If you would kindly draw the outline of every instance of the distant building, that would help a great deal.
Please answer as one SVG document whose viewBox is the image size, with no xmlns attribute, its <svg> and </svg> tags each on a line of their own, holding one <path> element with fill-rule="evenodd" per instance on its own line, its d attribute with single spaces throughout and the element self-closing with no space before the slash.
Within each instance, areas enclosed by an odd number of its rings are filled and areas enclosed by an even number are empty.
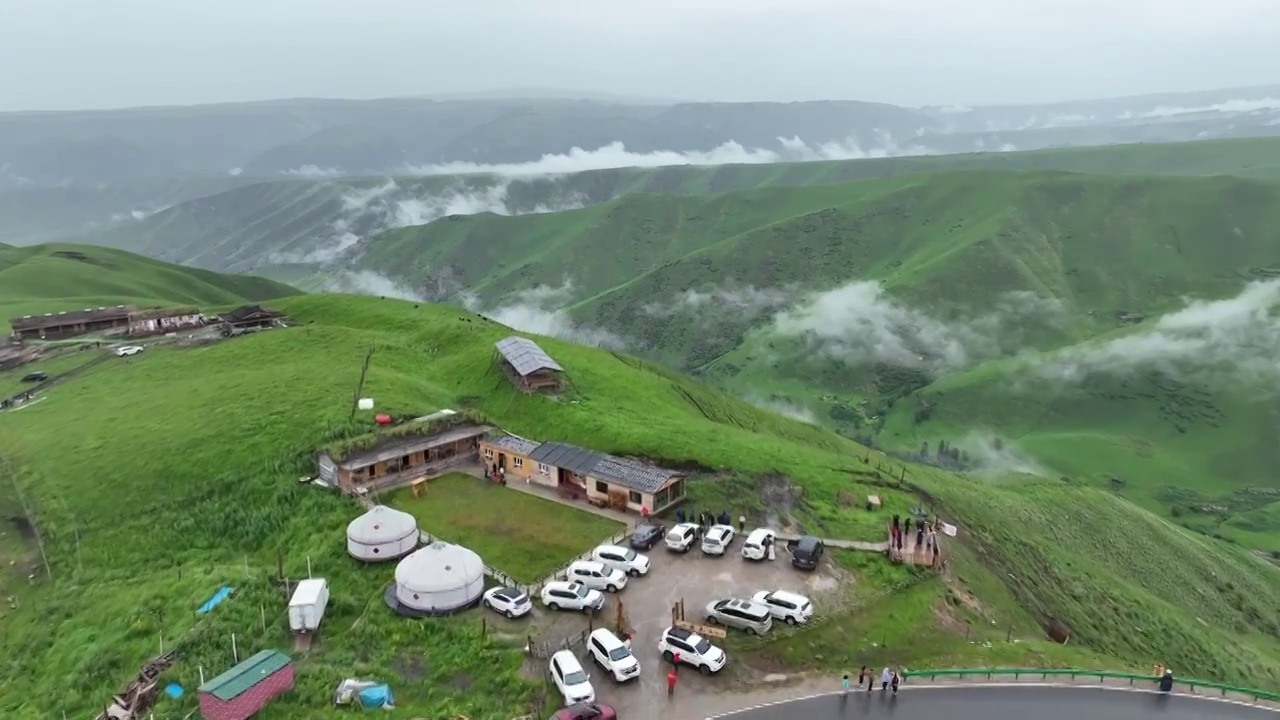
<svg viewBox="0 0 1280 720">
<path fill-rule="evenodd" d="M 258 305 L 244 305 L 225 314 L 217 315 L 224 335 L 231 335 L 249 331 L 283 326 L 284 314 Z"/>
<path fill-rule="evenodd" d="M 131 306 L 120 305 L 113 307 L 89 308 L 77 311 L 52 313 L 36 316 L 29 315 L 11 319 L 10 323 L 12 331 L 11 336 L 14 340 L 62 339 L 95 332 L 104 332 L 129 328 L 129 316 L 137 310 Z"/>
<path fill-rule="evenodd" d="M 181 307 L 177 308 L 159 308 L 144 310 L 133 313 L 129 316 L 129 335 L 134 336 L 144 336 L 169 333 L 202 326 L 204 322 L 204 317 L 198 308 L 190 307 Z"/>
<path fill-rule="evenodd" d="M 496 363 L 513 385 L 523 392 L 528 393 L 543 391 L 558 391 L 564 388 L 565 369 L 553 359 L 532 340 L 517 336 L 511 336 L 496 342 Z"/>
</svg>

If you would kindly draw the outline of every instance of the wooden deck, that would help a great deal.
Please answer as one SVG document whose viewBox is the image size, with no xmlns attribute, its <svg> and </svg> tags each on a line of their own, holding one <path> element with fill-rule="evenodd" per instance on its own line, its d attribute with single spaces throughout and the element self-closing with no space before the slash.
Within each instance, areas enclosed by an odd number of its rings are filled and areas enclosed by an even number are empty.
<svg viewBox="0 0 1280 720">
<path fill-rule="evenodd" d="M 886 528 L 889 542 L 889 551 L 890 559 L 894 562 L 913 565 L 930 566 L 940 565 L 946 559 L 946 552 L 940 541 L 942 533 L 935 533 L 931 540 L 926 533 L 924 544 L 917 545 L 917 535 L 915 531 L 909 533 L 903 532 L 903 543 L 900 551 L 893 542 L 891 529 Z M 933 543 L 936 543 L 939 551 L 935 556 Z"/>
</svg>

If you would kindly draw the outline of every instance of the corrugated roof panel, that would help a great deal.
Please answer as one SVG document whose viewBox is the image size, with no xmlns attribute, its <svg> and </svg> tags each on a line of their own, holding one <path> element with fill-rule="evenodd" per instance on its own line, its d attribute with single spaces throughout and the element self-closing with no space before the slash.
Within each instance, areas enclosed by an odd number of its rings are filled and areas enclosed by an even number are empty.
<svg viewBox="0 0 1280 720">
<path fill-rule="evenodd" d="M 601 462 L 595 466 L 591 474 L 595 477 L 621 485 L 640 492 L 654 492 L 681 473 L 627 459 L 610 456 L 605 456 Z"/>
<path fill-rule="evenodd" d="M 518 374 L 523 377 L 543 369 L 564 372 L 564 368 L 555 361 L 533 341 L 519 336 L 510 336 L 494 344 L 498 351 L 515 370 Z"/>
<path fill-rule="evenodd" d="M 289 657 L 275 650 L 263 650 L 200 686 L 198 692 L 211 694 L 219 700 L 226 701 L 234 699 L 268 676 L 289 665 L 292 661 Z"/>
<path fill-rule="evenodd" d="M 538 462 L 568 470 L 579 475 L 586 475 L 592 470 L 603 460 L 604 456 L 589 450 L 561 443 L 549 442 L 540 445 L 530 454 L 530 458 Z"/>
</svg>

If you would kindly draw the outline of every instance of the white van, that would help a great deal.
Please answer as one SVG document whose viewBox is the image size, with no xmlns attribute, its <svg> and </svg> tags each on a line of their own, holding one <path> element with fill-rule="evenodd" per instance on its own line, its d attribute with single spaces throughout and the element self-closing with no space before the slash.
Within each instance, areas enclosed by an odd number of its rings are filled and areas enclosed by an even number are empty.
<svg viewBox="0 0 1280 720">
<path fill-rule="evenodd" d="M 588 650 L 596 663 L 602 668 L 610 672 L 617 682 L 624 682 L 638 678 L 640 673 L 640 664 L 628 645 L 619 638 L 609 629 L 602 628 L 592 631 L 587 643 Z"/>
<path fill-rule="evenodd" d="M 595 701 L 595 692 L 588 675 L 574 654 L 568 650 L 562 650 L 555 653 L 550 659 L 549 668 L 553 681 L 563 697 L 565 706 L 569 706 L 579 703 L 589 703 Z"/>
</svg>

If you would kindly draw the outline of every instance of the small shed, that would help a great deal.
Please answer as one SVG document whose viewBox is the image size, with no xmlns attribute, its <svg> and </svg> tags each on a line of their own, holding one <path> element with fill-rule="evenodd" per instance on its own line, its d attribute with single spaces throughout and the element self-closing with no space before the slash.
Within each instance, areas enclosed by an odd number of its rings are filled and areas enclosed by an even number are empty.
<svg viewBox="0 0 1280 720">
<path fill-rule="evenodd" d="M 294 670 L 291 658 L 276 650 L 263 650 L 200 686 L 198 692 L 201 715 L 206 720 L 245 720 L 264 708 L 271 700 L 291 689 L 294 683 Z"/>
<path fill-rule="evenodd" d="M 347 529 L 347 548 L 350 556 L 363 562 L 381 562 L 399 559 L 411 552 L 419 545 L 419 533 L 416 518 L 411 514 L 383 505 L 377 505 L 351 522 Z"/>
<path fill-rule="evenodd" d="M 516 388 L 527 394 L 542 391 L 558 391 L 564 388 L 565 369 L 548 355 L 534 340 L 517 336 L 510 336 L 495 343 L 496 353 L 496 363 Z"/>
<path fill-rule="evenodd" d="M 256 305 L 244 305 L 224 314 L 218 315 L 218 319 L 224 335 L 228 335 L 255 330 L 283 326 L 283 313 Z"/>
<path fill-rule="evenodd" d="M 465 547 L 437 541 L 405 557 L 396 568 L 394 598 L 398 605 L 397 610 L 407 615 L 423 616 L 448 614 L 472 607 L 479 602 L 485 588 L 485 566 L 479 555 Z"/>
</svg>

